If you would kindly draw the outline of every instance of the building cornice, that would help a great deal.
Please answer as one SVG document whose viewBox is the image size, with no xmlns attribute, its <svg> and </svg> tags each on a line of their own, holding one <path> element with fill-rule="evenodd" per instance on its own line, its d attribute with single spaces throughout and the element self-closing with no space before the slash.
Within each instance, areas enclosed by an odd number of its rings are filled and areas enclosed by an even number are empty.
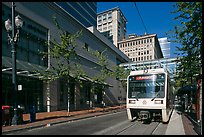
<svg viewBox="0 0 204 137">
<path fill-rule="evenodd" d="M 151 37 L 155 37 L 158 35 L 156 34 L 146 34 L 148 35 L 143 35 L 129 38 L 124 39 L 118 42 L 118 44 L 131 41 L 143 39 Z"/>
</svg>

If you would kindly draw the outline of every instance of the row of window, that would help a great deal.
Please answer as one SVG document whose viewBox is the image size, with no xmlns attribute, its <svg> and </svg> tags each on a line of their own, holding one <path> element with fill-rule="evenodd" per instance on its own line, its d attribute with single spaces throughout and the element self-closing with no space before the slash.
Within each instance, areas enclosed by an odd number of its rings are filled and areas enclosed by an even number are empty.
<svg viewBox="0 0 204 137">
<path fill-rule="evenodd" d="M 103 31 L 107 31 L 108 30 L 112 31 L 112 23 L 106 23 L 104 24 L 103 25 Z M 98 25 L 98 30 L 101 31 L 102 31 L 102 25 Z"/>
<path fill-rule="evenodd" d="M 112 22 L 112 17 L 109 17 L 107 20 L 106 18 L 102 20 L 98 20 L 98 24 L 107 23 L 108 22 Z"/>
<path fill-rule="evenodd" d="M 128 52 L 141 51 L 148 49 L 152 50 L 150 49 L 151 47 L 151 45 L 139 45 L 139 46 L 128 48 L 130 47 L 126 48 L 121 48 L 119 47 L 120 50 L 124 52 Z"/>
<path fill-rule="evenodd" d="M 128 54 L 130 54 L 130 53 L 134 55 L 136 54 L 137 55 L 142 55 L 145 54 L 143 55 L 150 54 L 153 52 L 151 50 L 147 50 L 143 51 L 139 52 L 141 51 L 137 52 L 138 51 L 134 52 L 129 52 L 129 50 L 127 51 L 125 51 L 125 53 L 128 52 Z M 128 56 L 129 56 L 129 55 L 128 55 Z"/>
<path fill-rule="evenodd" d="M 97 19 L 98 17 L 98 20 L 102 20 L 102 16 L 104 20 L 105 19 L 108 17 L 108 18 L 112 18 L 112 12 L 107 12 L 109 13 L 105 13 L 102 15 L 98 15 Z"/>
<path fill-rule="evenodd" d="M 148 56 L 144 56 L 140 57 L 131 58 L 132 61 L 142 61 L 151 60 L 152 59 L 152 55 Z"/>
<path fill-rule="evenodd" d="M 124 47 L 133 46 L 141 44 L 152 43 L 152 38 L 147 38 L 149 39 L 145 39 L 133 41 L 125 43 L 120 43 L 119 46 L 120 48 Z"/>
</svg>

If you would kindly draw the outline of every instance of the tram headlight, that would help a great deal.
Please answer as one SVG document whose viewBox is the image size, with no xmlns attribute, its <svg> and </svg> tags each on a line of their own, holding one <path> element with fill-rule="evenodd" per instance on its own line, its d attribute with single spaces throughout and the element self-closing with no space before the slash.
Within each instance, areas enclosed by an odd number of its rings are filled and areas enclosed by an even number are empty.
<svg viewBox="0 0 204 137">
<path fill-rule="evenodd" d="M 156 100 L 155 99 L 154 104 L 163 104 L 163 100 Z"/>
<path fill-rule="evenodd" d="M 136 100 L 129 100 L 129 104 L 135 104 L 136 102 Z"/>
</svg>

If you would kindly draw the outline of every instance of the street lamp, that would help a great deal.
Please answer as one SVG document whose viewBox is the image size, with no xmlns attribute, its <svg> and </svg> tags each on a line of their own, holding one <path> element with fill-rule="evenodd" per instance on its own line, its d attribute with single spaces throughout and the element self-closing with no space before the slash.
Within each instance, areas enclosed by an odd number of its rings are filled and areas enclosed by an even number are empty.
<svg viewBox="0 0 204 137">
<path fill-rule="evenodd" d="M 16 3 L 12 2 L 12 21 L 9 20 L 9 19 L 5 21 L 5 27 L 8 33 L 8 40 L 9 42 L 12 46 L 12 51 L 11 49 L 12 57 L 12 87 L 14 95 L 13 94 L 14 100 L 14 115 L 12 119 L 12 125 L 16 125 L 18 124 L 17 107 L 17 92 L 16 75 L 16 47 L 19 36 L 19 29 L 23 26 L 23 22 L 20 16 L 19 15 L 15 17 L 15 21 L 14 19 L 15 13 L 15 4 Z M 12 34 L 10 37 L 11 32 Z"/>
</svg>

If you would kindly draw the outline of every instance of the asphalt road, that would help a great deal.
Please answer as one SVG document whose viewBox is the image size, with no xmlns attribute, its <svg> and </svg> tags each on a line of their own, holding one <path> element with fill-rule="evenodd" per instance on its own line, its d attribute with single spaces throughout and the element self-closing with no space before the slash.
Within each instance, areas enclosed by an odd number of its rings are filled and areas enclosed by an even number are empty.
<svg viewBox="0 0 204 137">
<path fill-rule="evenodd" d="M 13 134 L 17 135 L 164 135 L 168 124 L 163 124 L 159 122 L 153 122 L 146 124 L 145 124 L 140 121 L 134 121 L 132 122 L 128 120 L 126 111 L 121 111 L 123 112 L 119 112 L 100 116 L 96 117 L 88 118 L 80 120 L 72 121 L 47 127 L 46 127 L 35 129 L 24 131 L 20 131 Z"/>
</svg>

